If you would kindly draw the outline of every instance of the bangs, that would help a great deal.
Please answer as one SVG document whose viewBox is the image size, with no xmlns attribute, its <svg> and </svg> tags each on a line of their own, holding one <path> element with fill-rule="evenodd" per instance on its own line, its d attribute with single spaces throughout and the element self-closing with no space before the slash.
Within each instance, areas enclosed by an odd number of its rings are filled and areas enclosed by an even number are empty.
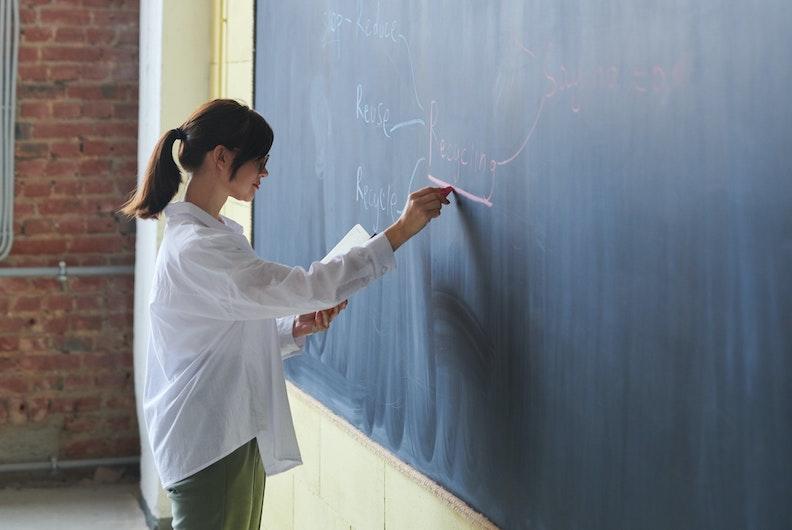
<svg viewBox="0 0 792 530">
<path fill-rule="evenodd" d="M 274 140 L 274 133 L 271 127 L 261 115 L 251 109 L 249 112 L 249 120 L 247 124 L 240 133 L 240 140 L 238 146 L 239 151 L 233 163 L 233 173 L 248 161 L 260 159 L 269 153 Z"/>
</svg>

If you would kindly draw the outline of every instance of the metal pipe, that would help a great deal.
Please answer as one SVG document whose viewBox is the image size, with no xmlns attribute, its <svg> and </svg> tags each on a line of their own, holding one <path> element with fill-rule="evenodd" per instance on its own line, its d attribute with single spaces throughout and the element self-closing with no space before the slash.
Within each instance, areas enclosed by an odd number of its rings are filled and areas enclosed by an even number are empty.
<svg viewBox="0 0 792 530">
<path fill-rule="evenodd" d="M 0 58 L 0 262 L 9 255 L 13 241 L 14 160 L 17 75 L 19 39 L 20 29 L 19 0 L 5 1 L 0 6 L 0 48 L 3 52 Z"/>
<path fill-rule="evenodd" d="M 70 460 L 59 461 L 56 457 L 51 457 L 48 462 L 36 462 L 0 464 L 0 473 L 11 472 L 21 472 L 51 470 L 53 473 L 61 469 L 68 469 L 92 467 L 102 467 L 121 466 L 139 464 L 140 456 L 134 457 L 121 457 L 92 459 Z"/>
<path fill-rule="evenodd" d="M 64 281 L 70 276 L 88 276 L 119 275 L 134 274 L 134 266 L 95 266 L 67 267 L 65 261 L 60 261 L 58 267 L 18 267 L 0 268 L 0 277 L 52 277 Z"/>
</svg>

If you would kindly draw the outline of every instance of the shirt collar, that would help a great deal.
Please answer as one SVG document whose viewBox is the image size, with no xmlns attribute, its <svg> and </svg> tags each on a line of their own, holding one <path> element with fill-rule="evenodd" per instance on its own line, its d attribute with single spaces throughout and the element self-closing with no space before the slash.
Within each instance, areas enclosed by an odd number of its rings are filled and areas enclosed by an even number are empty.
<svg viewBox="0 0 792 530">
<path fill-rule="evenodd" d="M 168 204 L 164 210 L 165 215 L 170 219 L 176 220 L 180 217 L 184 217 L 193 218 L 207 227 L 243 234 L 243 227 L 233 220 L 221 214 L 222 222 L 212 216 L 207 212 L 191 202 L 185 201 L 181 201 Z"/>
</svg>

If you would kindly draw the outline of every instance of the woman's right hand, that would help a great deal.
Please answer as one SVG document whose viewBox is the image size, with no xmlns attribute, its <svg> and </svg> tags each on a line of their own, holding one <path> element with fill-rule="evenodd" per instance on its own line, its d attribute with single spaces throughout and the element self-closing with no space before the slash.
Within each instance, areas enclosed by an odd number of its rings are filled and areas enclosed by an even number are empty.
<svg viewBox="0 0 792 530">
<path fill-rule="evenodd" d="M 419 232 L 434 218 L 439 217 L 443 205 L 451 203 L 446 196 L 454 189 L 450 187 L 425 187 L 410 194 L 399 219 L 385 231 L 394 251 L 405 242 Z"/>
</svg>

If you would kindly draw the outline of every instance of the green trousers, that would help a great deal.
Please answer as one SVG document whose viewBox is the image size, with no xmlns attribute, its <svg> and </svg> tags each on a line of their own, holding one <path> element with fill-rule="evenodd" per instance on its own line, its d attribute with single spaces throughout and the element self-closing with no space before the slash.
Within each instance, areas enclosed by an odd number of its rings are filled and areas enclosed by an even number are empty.
<svg viewBox="0 0 792 530">
<path fill-rule="evenodd" d="M 173 519 L 172 524 L 174 530 L 259 530 L 266 477 L 255 438 L 219 461 L 178 482 L 167 488 L 167 493 L 172 502 Z"/>
</svg>

